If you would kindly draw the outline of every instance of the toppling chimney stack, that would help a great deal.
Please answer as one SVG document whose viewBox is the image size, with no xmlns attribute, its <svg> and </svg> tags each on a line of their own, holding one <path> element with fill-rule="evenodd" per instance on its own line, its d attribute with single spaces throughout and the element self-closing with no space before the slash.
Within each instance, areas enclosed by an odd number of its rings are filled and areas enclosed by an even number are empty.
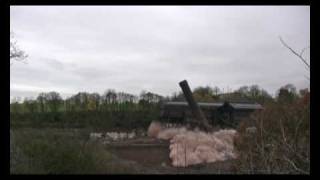
<svg viewBox="0 0 320 180">
<path fill-rule="evenodd" d="M 190 108 L 191 108 L 192 113 L 194 117 L 198 122 L 199 128 L 207 132 L 212 130 L 212 128 L 208 122 L 208 121 L 197 103 L 194 99 L 190 88 L 187 81 L 185 80 L 184 80 L 179 83 L 179 84 L 182 90 Z"/>
</svg>

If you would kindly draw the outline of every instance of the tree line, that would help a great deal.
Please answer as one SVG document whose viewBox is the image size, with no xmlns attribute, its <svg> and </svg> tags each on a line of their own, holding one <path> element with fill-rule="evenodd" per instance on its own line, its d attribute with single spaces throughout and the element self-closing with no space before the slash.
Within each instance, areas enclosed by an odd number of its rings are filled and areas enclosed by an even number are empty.
<svg viewBox="0 0 320 180">
<path fill-rule="evenodd" d="M 155 93 L 142 91 L 139 96 L 123 92 L 117 92 L 114 90 L 110 89 L 101 95 L 97 93 L 80 92 L 64 100 L 58 92 L 54 92 L 40 93 L 36 99 L 29 98 L 25 98 L 23 102 L 19 102 L 19 98 L 15 98 L 10 104 L 10 112 L 15 113 L 34 113 L 57 112 L 68 112 L 91 111 L 136 111 L 144 109 L 151 109 L 158 108 L 163 102 L 170 101 L 185 101 L 182 91 L 173 94 L 165 97 Z M 257 85 L 243 86 L 229 93 L 223 93 L 219 87 L 202 86 L 198 87 L 193 90 L 193 95 L 196 101 L 201 102 L 233 101 L 234 102 L 248 102 L 264 104 L 277 101 L 280 102 L 291 102 L 309 92 L 308 89 L 302 89 L 298 92 L 295 86 L 291 84 L 287 84 L 279 89 L 276 93 L 276 97 L 272 97 L 268 92 Z"/>
</svg>

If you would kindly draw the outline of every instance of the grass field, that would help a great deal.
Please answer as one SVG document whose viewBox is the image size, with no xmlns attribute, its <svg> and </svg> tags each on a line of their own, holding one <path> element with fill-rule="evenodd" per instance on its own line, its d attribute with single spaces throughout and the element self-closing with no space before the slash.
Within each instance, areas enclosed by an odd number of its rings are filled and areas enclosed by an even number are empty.
<svg viewBox="0 0 320 180">
<path fill-rule="evenodd" d="M 88 136 L 90 130 L 86 129 L 61 129 L 45 128 L 41 129 L 27 128 L 11 129 L 10 146 L 10 171 L 14 174 L 83 174 L 128 173 L 137 173 L 138 171 L 128 162 L 122 161 L 109 152 L 99 143 L 89 141 Z"/>
<path fill-rule="evenodd" d="M 169 155 L 169 151 L 167 147 L 122 147 L 112 148 L 105 146 L 99 141 L 93 141 L 89 139 L 90 129 L 73 129 L 51 128 L 15 128 L 10 130 L 10 170 L 11 174 L 164 174 L 203 174 L 232 173 L 232 161 L 195 166 L 186 168 L 175 168 L 170 165 Z"/>
</svg>

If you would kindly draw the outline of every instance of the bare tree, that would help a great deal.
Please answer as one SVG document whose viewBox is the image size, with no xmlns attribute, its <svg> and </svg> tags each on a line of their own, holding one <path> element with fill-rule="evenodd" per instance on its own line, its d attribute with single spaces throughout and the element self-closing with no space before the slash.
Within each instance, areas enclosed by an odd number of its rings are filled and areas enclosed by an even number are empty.
<svg viewBox="0 0 320 180">
<path fill-rule="evenodd" d="M 281 37 L 281 35 L 279 38 L 282 44 L 287 48 L 302 61 L 305 65 L 308 71 L 309 69 L 310 71 L 310 65 L 307 61 L 303 56 L 303 52 L 304 53 L 306 49 L 310 48 L 310 46 L 303 48 L 300 53 L 299 53 L 288 45 Z M 310 78 L 306 76 L 305 76 L 309 81 L 310 79 Z"/>
<path fill-rule="evenodd" d="M 18 47 L 17 42 L 14 37 L 14 33 L 12 31 L 10 34 L 10 65 L 14 64 L 13 63 L 13 60 L 18 61 L 20 61 L 26 63 L 26 61 L 25 61 L 28 56 L 25 52 Z"/>
</svg>

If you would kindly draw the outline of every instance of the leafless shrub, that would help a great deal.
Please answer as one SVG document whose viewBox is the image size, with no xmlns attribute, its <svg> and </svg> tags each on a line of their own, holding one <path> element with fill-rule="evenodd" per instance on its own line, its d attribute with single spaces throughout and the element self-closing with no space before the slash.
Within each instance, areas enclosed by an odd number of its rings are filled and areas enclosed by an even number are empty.
<svg viewBox="0 0 320 180">
<path fill-rule="evenodd" d="M 303 99 L 290 104 L 274 103 L 267 106 L 264 111 L 255 113 L 250 120 L 243 122 L 238 128 L 239 135 L 236 139 L 235 144 L 239 152 L 239 157 L 236 168 L 241 173 L 289 173 L 308 174 L 310 170 L 310 108 L 309 101 L 307 102 Z M 253 125 L 258 129 L 255 134 L 246 133 L 246 128 Z"/>
</svg>

